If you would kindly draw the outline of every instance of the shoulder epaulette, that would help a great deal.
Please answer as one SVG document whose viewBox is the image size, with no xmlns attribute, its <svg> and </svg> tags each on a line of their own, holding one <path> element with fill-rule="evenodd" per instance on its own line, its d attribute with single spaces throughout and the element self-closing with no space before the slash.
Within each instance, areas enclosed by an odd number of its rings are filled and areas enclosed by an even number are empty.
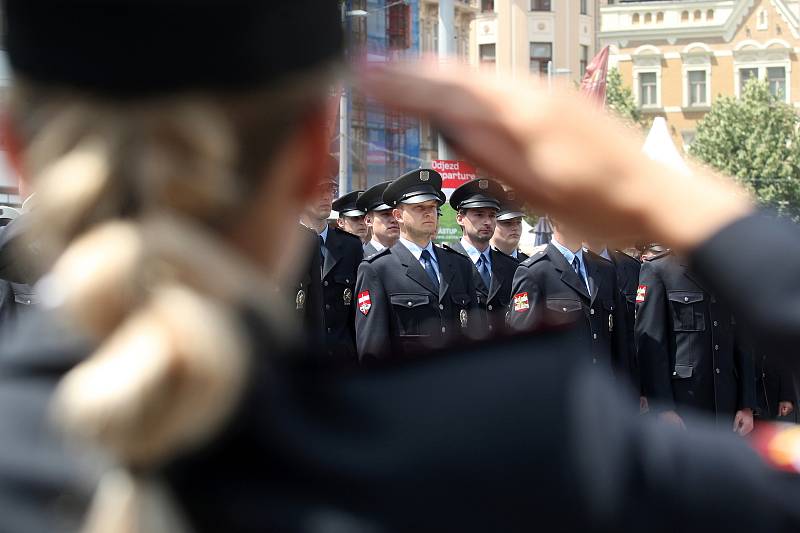
<svg viewBox="0 0 800 533">
<path fill-rule="evenodd" d="M 536 263 L 542 259 L 547 256 L 546 250 L 539 250 L 532 255 L 527 259 L 519 263 L 524 266 L 529 267 Z"/>
<path fill-rule="evenodd" d="M 384 249 L 380 251 L 363 258 L 363 261 L 370 262 L 370 263 L 381 257 L 390 253 L 390 248 L 384 248 Z"/>
<path fill-rule="evenodd" d="M 651 262 L 669 256 L 673 252 L 669 249 L 665 250 L 660 252 L 648 258 L 645 258 L 644 261 L 646 261 Z"/>
</svg>

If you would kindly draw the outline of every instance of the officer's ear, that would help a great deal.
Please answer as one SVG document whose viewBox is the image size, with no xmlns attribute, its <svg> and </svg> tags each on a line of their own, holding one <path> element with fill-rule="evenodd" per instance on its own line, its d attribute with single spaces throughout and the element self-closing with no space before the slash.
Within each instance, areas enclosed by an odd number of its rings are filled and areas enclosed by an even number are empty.
<svg viewBox="0 0 800 533">
<path fill-rule="evenodd" d="M 402 223 L 403 221 L 403 212 L 402 208 L 398 206 L 398 207 L 393 208 L 392 213 L 395 219 L 398 223 Z"/>
<path fill-rule="evenodd" d="M 367 227 L 372 228 L 373 222 L 372 215 L 371 211 L 370 213 L 367 213 L 364 217 L 364 221 L 367 226 Z"/>
</svg>

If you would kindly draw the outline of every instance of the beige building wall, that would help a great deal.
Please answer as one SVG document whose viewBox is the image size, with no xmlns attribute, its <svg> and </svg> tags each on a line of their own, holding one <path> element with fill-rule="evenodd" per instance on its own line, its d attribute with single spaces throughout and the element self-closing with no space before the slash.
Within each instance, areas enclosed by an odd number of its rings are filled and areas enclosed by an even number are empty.
<svg viewBox="0 0 800 533">
<path fill-rule="evenodd" d="M 800 0 L 719 0 L 701 2 L 643 2 L 611 5 L 602 8 L 600 42 L 612 46 L 611 64 L 618 67 L 625 83 L 631 88 L 645 115 L 660 115 L 666 118 L 676 145 L 687 150 L 699 122 L 719 95 L 738 96 L 742 83 L 740 77 L 742 69 L 755 69 L 761 79 L 768 79 L 770 72 L 783 72 L 785 79 L 784 100 L 800 107 L 800 65 L 797 60 L 800 49 Z M 689 99 L 688 71 L 704 71 L 707 97 L 703 103 L 692 105 Z M 641 74 L 657 73 L 657 103 L 647 106 L 642 100 Z"/>
<path fill-rule="evenodd" d="M 478 14 L 472 23 L 470 62 L 484 69 L 508 76 L 514 77 L 521 73 L 528 74 L 531 70 L 531 43 L 549 43 L 552 48 L 551 60 L 553 76 L 579 81 L 582 76 L 582 46 L 585 46 L 586 63 L 596 54 L 596 27 L 598 23 L 599 0 L 586 0 L 586 14 L 581 14 L 581 0 L 552 0 L 550 11 L 533 11 L 534 0 L 494 0 L 492 10 L 485 10 Z M 481 57 L 482 45 L 494 46 L 494 61 L 486 61 L 486 53 Z"/>
</svg>

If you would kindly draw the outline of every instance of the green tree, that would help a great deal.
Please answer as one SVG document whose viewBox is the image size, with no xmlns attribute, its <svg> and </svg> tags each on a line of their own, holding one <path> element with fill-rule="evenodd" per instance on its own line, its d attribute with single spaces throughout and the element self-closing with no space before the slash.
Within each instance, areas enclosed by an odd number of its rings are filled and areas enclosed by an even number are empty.
<svg viewBox="0 0 800 533">
<path fill-rule="evenodd" d="M 740 98 L 720 97 L 714 102 L 710 111 L 698 124 L 696 134 L 689 153 L 708 165 L 734 177 L 752 191 L 760 203 L 777 208 L 778 212 L 800 221 L 800 120 L 794 108 L 771 95 L 767 83 L 753 79 L 747 83 Z"/>
<path fill-rule="evenodd" d="M 606 105 L 624 120 L 637 125 L 642 125 L 642 114 L 633 97 L 631 89 L 623 84 L 621 74 L 617 68 L 613 68 L 608 71 L 607 77 L 606 96 Z"/>
</svg>

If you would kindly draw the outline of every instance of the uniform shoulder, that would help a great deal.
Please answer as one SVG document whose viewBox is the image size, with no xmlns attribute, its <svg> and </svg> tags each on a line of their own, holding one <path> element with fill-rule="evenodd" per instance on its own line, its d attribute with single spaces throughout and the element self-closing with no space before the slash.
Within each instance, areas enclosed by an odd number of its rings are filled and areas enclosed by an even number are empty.
<svg viewBox="0 0 800 533">
<path fill-rule="evenodd" d="M 674 256 L 670 250 L 665 250 L 644 260 L 645 264 L 649 263 L 654 266 L 663 266 L 669 264 Z"/>
<path fill-rule="evenodd" d="M 357 236 L 341 229 L 337 227 L 334 228 L 332 228 L 333 233 L 340 237 L 341 237 L 342 241 L 350 245 L 355 245 L 363 248 L 363 245 L 360 238 Z"/>
<path fill-rule="evenodd" d="M 463 257 L 468 257 L 466 253 L 460 245 L 459 243 L 442 243 L 440 248 L 449 252 L 459 255 Z"/>
<path fill-rule="evenodd" d="M 520 263 L 520 265 L 524 266 L 529 268 L 546 258 L 547 258 L 547 252 L 546 248 L 542 249 L 536 251 L 530 256 L 525 260 Z"/>
<path fill-rule="evenodd" d="M 493 259 L 499 263 L 515 267 L 520 263 L 520 261 L 511 256 L 506 254 L 499 250 L 493 248 Z"/>
<path fill-rule="evenodd" d="M 391 248 L 384 248 L 383 250 L 379 251 L 368 256 L 364 257 L 362 262 L 372 263 L 381 258 L 382 257 L 387 256 L 391 254 Z"/>
<path fill-rule="evenodd" d="M 613 252 L 614 259 L 618 262 L 629 265 L 639 267 L 643 263 L 639 260 L 629 255 L 622 251 L 618 250 L 614 250 Z"/>
<path fill-rule="evenodd" d="M 458 261 L 465 262 L 466 265 L 472 266 L 472 261 L 468 255 L 457 250 L 446 244 L 443 244 L 441 249 L 445 251 L 453 257 Z"/>
</svg>

